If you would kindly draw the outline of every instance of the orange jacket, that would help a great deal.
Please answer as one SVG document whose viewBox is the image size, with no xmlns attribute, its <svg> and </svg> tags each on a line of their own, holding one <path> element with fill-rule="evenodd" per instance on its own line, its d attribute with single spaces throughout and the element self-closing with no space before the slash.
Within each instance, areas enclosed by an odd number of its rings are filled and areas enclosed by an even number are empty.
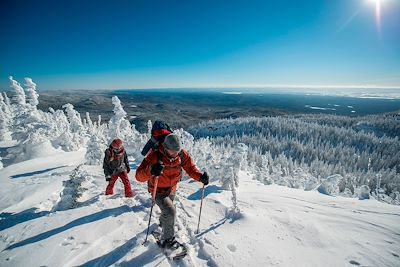
<svg viewBox="0 0 400 267">
<path fill-rule="evenodd" d="M 181 164 L 181 156 L 178 155 L 177 157 L 172 159 L 165 154 L 161 145 L 159 151 L 151 151 L 148 156 L 144 158 L 142 162 L 136 171 L 136 180 L 140 182 L 148 182 L 148 188 L 149 192 L 153 192 L 154 188 L 154 180 L 150 172 L 151 166 L 155 164 L 160 160 L 162 161 L 165 166 L 163 172 L 159 178 L 157 189 L 157 194 L 167 192 L 176 192 L 177 183 L 181 180 L 182 174 L 182 167 L 189 176 L 195 180 L 199 181 L 200 177 L 202 174 L 197 168 L 186 150 L 181 150 L 183 162 Z"/>
</svg>

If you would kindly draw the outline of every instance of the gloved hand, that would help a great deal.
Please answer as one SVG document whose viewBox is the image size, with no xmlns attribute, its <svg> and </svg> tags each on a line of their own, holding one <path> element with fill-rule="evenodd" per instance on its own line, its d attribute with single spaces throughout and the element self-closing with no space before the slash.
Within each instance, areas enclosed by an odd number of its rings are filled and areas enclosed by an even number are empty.
<svg viewBox="0 0 400 267">
<path fill-rule="evenodd" d="M 150 171 L 151 175 L 156 176 L 160 176 L 164 168 L 164 164 L 161 162 L 157 162 L 157 163 L 151 166 L 151 170 Z"/>
<path fill-rule="evenodd" d="M 207 173 L 205 172 L 201 175 L 200 179 L 200 183 L 201 182 L 205 185 L 207 185 L 209 182 L 209 177 Z"/>
<path fill-rule="evenodd" d="M 105 178 L 108 183 L 111 179 L 111 176 L 110 175 L 106 175 Z"/>
<path fill-rule="evenodd" d="M 127 173 L 131 172 L 130 171 L 130 167 L 127 168 Z"/>
</svg>

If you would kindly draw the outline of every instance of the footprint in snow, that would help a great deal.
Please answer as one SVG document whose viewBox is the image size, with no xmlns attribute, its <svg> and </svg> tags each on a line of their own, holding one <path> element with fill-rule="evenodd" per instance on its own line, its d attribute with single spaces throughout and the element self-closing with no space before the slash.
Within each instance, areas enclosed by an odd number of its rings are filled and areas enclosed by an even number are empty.
<svg viewBox="0 0 400 267">
<path fill-rule="evenodd" d="M 227 245 L 227 247 L 231 252 L 235 252 L 237 249 L 235 245 L 231 244 Z"/>
<path fill-rule="evenodd" d="M 72 244 L 72 240 L 76 239 L 72 236 L 70 236 L 66 238 L 61 244 L 63 246 L 73 245 Z"/>
</svg>

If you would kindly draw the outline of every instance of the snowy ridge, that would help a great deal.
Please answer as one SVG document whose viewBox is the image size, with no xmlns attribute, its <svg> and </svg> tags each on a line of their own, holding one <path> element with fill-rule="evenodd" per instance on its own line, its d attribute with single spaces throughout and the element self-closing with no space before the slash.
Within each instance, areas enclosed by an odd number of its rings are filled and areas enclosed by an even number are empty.
<svg viewBox="0 0 400 267">
<path fill-rule="evenodd" d="M 143 247 L 151 202 L 146 184 L 137 184 L 129 174 L 136 196 L 131 199 L 124 198 L 122 184 L 117 182 L 114 197 L 103 196 L 106 184 L 100 166 L 79 165 L 40 172 L 42 164 L 34 175 L 24 176 L 23 172 L 16 174 L 20 178 L 12 178 L 12 183 L 2 183 L 0 200 L 9 204 L 2 206 L 0 225 L 0 260 L 3 266 L 32 266 L 32 261 L 37 266 L 248 266 L 394 266 L 400 265 L 400 224 L 400 207 L 379 202 L 373 199 L 361 201 L 349 198 L 327 196 L 314 191 L 306 191 L 274 185 L 264 185 L 245 172 L 238 172 L 239 186 L 237 190 L 237 211 L 233 212 L 232 192 L 224 189 L 215 182 L 206 187 L 199 233 L 195 234 L 199 212 L 201 187 L 199 183 L 188 180 L 180 182 L 176 200 L 177 214 L 176 227 L 178 238 L 189 246 L 189 255 L 177 263 L 167 259 L 151 238 L 149 243 Z M 159 211 L 155 206 L 151 228 L 157 227 Z M 73 202 L 63 200 L 63 195 L 76 196 Z M 30 162 L 25 162 L 24 169 L 34 169 Z M 75 205 L 60 206 L 60 194 L 62 202 Z M 7 167 L 0 171 L 0 175 L 8 172 Z M 72 185 L 71 179 L 77 179 L 78 183 Z M 12 195 L 5 193 L 14 190 Z M 57 196 L 50 197 L 57 191 Z"/>
</svg>

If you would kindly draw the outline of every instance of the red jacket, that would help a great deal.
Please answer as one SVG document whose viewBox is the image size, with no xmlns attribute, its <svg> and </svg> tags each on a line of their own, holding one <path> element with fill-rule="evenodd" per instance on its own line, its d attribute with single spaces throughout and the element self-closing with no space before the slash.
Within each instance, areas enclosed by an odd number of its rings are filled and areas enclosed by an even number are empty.
<svg viewBox="0 0 400 267">
<path fill-rule="evenodd" d="M 144 159 L 136 171 L 136 177 L 137 181 L 142 182 L 148 182 L 148 188 L 149 192 L 153 192 L 154 188 L 154 179 L 149 179 L 153 177 L 150 172 L 151 166 L 155 164 L 160 160 L 162 161 L 165 166 L 162 174 L 159 178 L 157 189 L 157 194 L 164 194 L 168 195 L 170 191 L 171 193 L 176 191 L 177 184 L 180 180 L 182 176 L 182 168 L 192 179 L 199 181 L 200 177 L 202 174 L 197 168 L 189 155 L 187 151 L 182 149 L 181 153 L 182 155 L 172 159 L 162 151 L 164 151 L 162 145 L 159 150 L 155 151 L 151 151 Z M 181 156 L 183 160 L 181 163 Z"/>
</svg>

